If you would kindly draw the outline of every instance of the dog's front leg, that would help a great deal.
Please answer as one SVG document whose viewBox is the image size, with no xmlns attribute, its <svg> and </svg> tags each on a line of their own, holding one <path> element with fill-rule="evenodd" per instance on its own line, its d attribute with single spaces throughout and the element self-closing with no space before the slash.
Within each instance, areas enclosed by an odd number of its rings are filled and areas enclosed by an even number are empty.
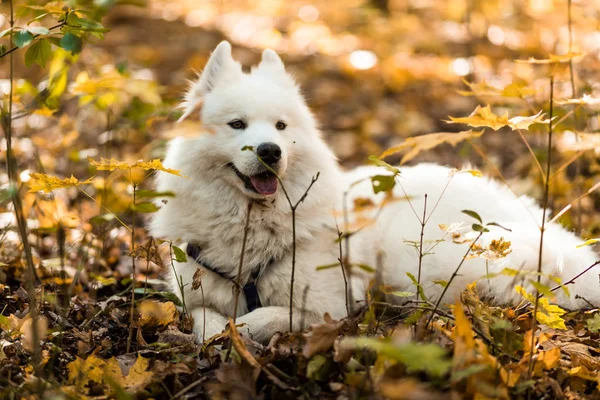
<svg viewBox="0 0 600 400">
<path fill-rule="evenodd" d="M 197 341 L 201 343 L 215 335 L 221 333 L 225 328 L 228 321 L 227 318 L 217 311 L 208 307 L 198 307 L 191 310 L 191 313 L 194 319 L 194 331 L 197 336 Z"/>
<path fill-rule="evenodd" d="M 254 340 L 258 342 L 267 342 L 275 333 L 289 331 L 289 308 L 277 306 L 260 307 L 244 315 L 237 318 L 236 324 L 247 324 L 239 330 L 243 333 L 249 333 Z M 312 324 L 321 321 L 321 316 L 311 312 L 293 309 L 293 331 L 299 331 L 306 328 Z"/>
</svg>

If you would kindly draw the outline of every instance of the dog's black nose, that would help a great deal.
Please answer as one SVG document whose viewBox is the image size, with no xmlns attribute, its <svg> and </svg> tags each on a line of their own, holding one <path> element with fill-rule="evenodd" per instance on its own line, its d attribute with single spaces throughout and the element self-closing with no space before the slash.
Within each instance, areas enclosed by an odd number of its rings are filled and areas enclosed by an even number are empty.
<svg viewBox="0 0 600 400">
<path fill-rule="evenodd" d="M 269 165 L 273 165 L 277 163 L 281 158 L 281 149 L 277 144 L 273 143 L 263 143 L 258 146 L 257 150 L 257 154 L 265 163 Z"/>
</svg>

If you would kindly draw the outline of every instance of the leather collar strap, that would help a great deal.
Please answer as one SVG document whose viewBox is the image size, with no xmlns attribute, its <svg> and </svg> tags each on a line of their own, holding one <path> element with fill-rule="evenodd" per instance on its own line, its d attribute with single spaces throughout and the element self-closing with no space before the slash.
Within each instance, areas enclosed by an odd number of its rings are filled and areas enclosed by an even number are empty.
<svg viewBox="0 0 600 400">
<path fill-rule="evenodd" d="M 246 302 L 249 312 L 261 307 L 262 307 L 256 283 L 262 269 L 260 265 L 254 269 L 248 282 L 241 288 L 246 298 Z M 186 250 L 188 256 L 212 272 L 218 275 L 222 278 L 230 281 L 236 286 L 236 282 L 229 276 L 210 264 L 200 260 L 201 248 L 196 244 L 188 243 Z M 267 266 L 272 264 L 274 260 L 270 260 Z"/>
</svg>

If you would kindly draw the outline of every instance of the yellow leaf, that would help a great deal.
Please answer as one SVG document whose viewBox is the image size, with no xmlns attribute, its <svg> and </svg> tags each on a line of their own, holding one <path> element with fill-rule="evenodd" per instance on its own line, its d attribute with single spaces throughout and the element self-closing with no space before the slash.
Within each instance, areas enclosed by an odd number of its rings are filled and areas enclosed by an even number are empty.
<svg viewBox="0 0 600 400">
<path fill-rule="evenodd" d="M 146 170 L 158 170 L 182 177 L 179 170 L 170 169 L 163 166 L 161 161 L 159 159 L 155 159 L 149 162 L 139 160 L 134 163 L 130 163 L 122 161 L 118 161 L 113 158 L 109 159 L 101 158 L 99 162 L 88 156 L 88 162 L 99 170 L 105 170 L 109 171 L 120 170 L 128 170 L 132 168 L 140 168 Z"/>
<path fill-rule="evenodd" d="M 464 173 L 468 173 L 475 177 L 483 177 L 483 174 L 478 170 L 459 170 L 455 169 L 451 171 L 450 170 L 449 177 L 451 177 L 455 175 Z"/>
<path fill-rule="evenodd" d="M 550 369 L 555 368 L 558 364 L 560 360 L 561 356 L 561 352 L 559 347 L 555 347 L 549 350 L 541 352 L 538 356 L 538 361 L 542 362 L 546 369 Z"/>
<path fill-rule="evenodd" d="M 461 118 L 449 117 L 451 121 L 445 121 L 451 123 L 461 123 L 469 125 L 473 127 L 488 127 L 492 129 L 497 130 L 505 126 L 509 126 L 512 130 L 522 129 L 527 130 L 531 124 L 540 123 L 545 124 L 549 122 L 549 119 L 543 119 L 544 116 L 541 111 L 535 115 L 526 117 L 524 116 L 518 116 L 509 119 L 507 115 L 503 116 L 499 116 L 493 113 L 489 105 L 483 107 L 479 106 L 467 117 L 459 117 Z"/>
<path fill-rule="evenodd" d="M 69 381 L 76 383 L 79 387 L 86 386 L 89 382 L 100 383 L 104 380 L 104 373 L 105 361 L 102 359 L 94 355 L 90 355 L 87 359 L 84 360 L 78 357 L 72 362 L 67 365 Z"/>
<path fill-rule="evenodd" d="M 549 300 L 542 296 L 538 301 L 538 310 L 536 316 L 537 321 L 541 324 L 543 324 L 551 328 L 566 330 L 565 321 L 560 317 L 567 312 L 558 306 L 549 304 Z M 535 296 L 528 293 L 526 291 L 522 286 L 516 286 L 515 290 L 532 304 L 535 304 Z"/>
<path fill-rule="evenodd" d="M 459 94 L 466 96 L 491 96 L 512 97 L 523 98 L 533 94 L 537 91 L 528 87 L 527 86 L 526 82 L 514 82 L 501 89 L 490 85 L 484 80 L 479 83 L 471 83 L 467 81 L 463 81 L 472 91 L 459 91 Z"/>
<path fill-rule="evenodd" d="M 134 167 L 138 167 L 147 170 L 157 170 L 169 173 L 174 175 L 181 176 L 180 171 L 164 167 L 159 159 L 155 159 L 149 162 L 145 162 L 141 160 L 137 161 L 134 165 Z"/>
<path fill-rule="evenodd" d="M 81 182 L 76 178 L 72 176 L 69 178 L 61 179 L 57 177 L 39 173 L 30 173 L 31 180 L 28 183 L 30 188 L 29 192 L 33 192 L 42 191 L 49 193 L 54 190 L 61 188 L 72 187 L 76 187 L 85 184 L 89 184 L 94 178 L 90 178 L 85 181 Z"/>
<path fill-rule="evenodd" d="M 455 362 L 465 357 L 465 353 L 474 349 L 475 345 L 474 334 L 469 320 L 464 313 L 461 301 L 457 301 L 453 311 L 455 318 L 455 325 L 452 336 L 455 342 L 454 357 Z"/>
<path fill-rule="evenodd" d="M 586 380 L 595 381 L 599 381 L 600 377 L 600 373 L 598 372 L 589 370 L 588 368 L 582 365 L 583 366 L 578 366 L 570 369 L 567 373 L 571 376 L 575 376 Z"/>
<path fill-rule="evenodd" d="M 558 55 L 550 54 L 548 59 L 536 59 L 532 57 L 526 60 L 514 60 L 518 63 L 541 64 L 567 63 L 574 58 L 580 57 L 584 55 L 583 53 L 568 53 L 564 55 Z"/>
<path fill-rule="evenodd" d="M 589 239 L 587 240 L 583 243 L 575 247 L 579 248 L 595 244 L 599 242 L 600 242 L 600 239 L 598 238 L 592 238 L 594 239 Z"/>
<path fill-rule="evenodd" d="M 137 360 L 136 361 L 129 371 L 129 373 L 124 377 L 123 382 L 123 386 L 128 389 L 134 392 L 144 387 L 149 383 L 153 376 L 152 371 L 148 371 L 149 359 L 145 358 L 138 354 Z"/>
<path fill-rule="evenodd" d="M 139 308 L 140 318 L 139 323 L 141 327 L 154 326 L 165 326 L 171 324 L 177 317 L 178 313 L 173 302 L 160 302 L 152 300 L 144 300 L 139 305 L 138 310 Z"/>
<path fill-rule="evenodd" d="M 446 143 L 454 146 L 463 141 L 473 139 L 479 137 L 483 134 L 483 131 L 476 132 L 476 131 L 469 130 L 464 132 L 454 133 L 444 132 L 434 133 L 408 138 L 402 143 L 387 150 L 379 158 L 384 158 L 391 155 L 407 151 L 400 163 L 402 164 L 412 159 L 421 152 L 427 150 L 431 149 L 441 144 Z"/>
<path fill-rule="evenodd" d="M 508 116 L 498 116 L 493 113 L 489 105 L 485 106 L 486 107 L 477 106 L 475 110 L 467 117 L 462 117 L 458 118 L 450 117 L 450 121 L 445 121 L 451 123 L 461 123 L 469 125 L 473 127 L 488 127 L 497 130 L 507 125 L 508 125 Z"/>
</svg>

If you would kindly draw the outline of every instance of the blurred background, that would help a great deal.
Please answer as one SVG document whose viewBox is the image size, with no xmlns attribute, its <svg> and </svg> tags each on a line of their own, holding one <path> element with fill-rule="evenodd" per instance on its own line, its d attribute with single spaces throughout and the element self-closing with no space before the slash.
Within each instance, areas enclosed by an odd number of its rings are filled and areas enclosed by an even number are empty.
<svg viewBox="0 0 600 400">
<path fill-rule="evenodd" d="M 12 141 L 22 182 L 29 181 L 29 171 L 81 178 L 98 175 L 88 192 L 106 207 L 128 221 L 136 216 L 127 214 L 131 198 L 129 182 L 91 170 L 86 157 L 126 160 L 162 158 L 166 142 L 172 137 L 199 134 L 199 120 L 175 124 L 180 112 L 176 108 L 188 83 L 202 69 L 214 47 L 225 38 L 234 45 L 234 56 L 247 68 L 257 63 L 264 48 L 275 49 L 299 82 L 327 140 L 345 168 L 363 164 L 369 155 L 377 155 L 407 138 L 428 133 L 467 130 L 467 126 L 446 124 L 449 116 L 467 117 L 477 105 L 491 104 L 496 115 L 529 116 L 549 109 L 549 73 L 555 76 L 555 99 L 600 95 L 600 0 L 447 0 L 331 0 L 324 2 L 269 0 L 204 0 L 132 1 L 100 0 L 81 2 L 14 1 L 17 26 L 50 26 L 69 7 L 81 7 L 87 16 L 101 22 L 108 32 L 84 32 L 83 48 L 74 55 L 52 42 L 52 53 L 44 68 L 25 59 L 22 48 L 14 54 L 15 103 Z M 466 141 L 454 148 L 446 144 L 420 154 L 411 163 L 429 161 L 458 167 L 469 163 L 493 176 L 502 175 L 515 191 L 541 198 L 541 177 L 532 156 L 518 133 L 505 128 L 484 134 L 476 150 Z M 108 232 L 127 243 L 128 233 L 97 204 L 73 188 L 47 198 L 31 193 L 25 195 L 25 212 L 33 228 L 52 231 L 62 224 L 78 232 L 72 238 L 77 243 L 88 233 Z M 558 211 L 595 184 L 596 158 L 592 150 L 573 163 L 573 152 L 558 153 L 556 159 L 557 176 L 553 179 L 551 206 Z M 568 105 L 555 107 L 554 114 L 566 117 L 556 129 L 558 141 L 573 142 L 573 132 L 597 132 L 600 128 L 597 103 L 579 107 Z M 561 221 L 591 237 L 597 232 L 599 196 L 588 196 L 561 217 Z M 542 164 L 546 157 L 546 125 L 534 125 L 524 135 Z M 542 59 L 577 52 L 572 61 L 555 64 L 522 63 L 514 60 Z M 8 93 L 9 64 L 6 56 L 0 62 L 0 88 Z M 2 3 L 1 29 L 9 28 L 8 5 Z M 8 223 L 13 218 L 5 196 L 3 219 Z M 109 264 L 117 262 L 123 250 L 118 245 Z M 49 247 L 39 252 L 53 254 L 53 239 L 46 238 Z M 5 173 L 0 177 L 6 189 L 8 180 Z M 5 49 L 11 47 L 4 32 Z M 387 161 L 396 162 L 401 158 L 392 156 Z"/>
<path fill-rule="evenodd" d="M 96 171 L 87 160 L 105 157 L 129 162 L 163 157 L 166 143 L 173 137 L 200 134 L 201 121 L 192 119 L 176 124 L 181 111 L 176 108 L 188 83 L 204 66 L 214 46 L 225 39 L 233 43 L 233 54 L 247 69 L 258 62 L 263 48 L 275 49 L 299 82 L 326 138 L 344 167 L 354 167 L 411 137 L 437 132 L 460 132 L 469 127 L 445 122 L 450 117 L 468 117 L 477 105 L 491 105 L 495 115 L 513 117 L 550 113 L 550 75 L 555 76 L 553 115 L 556 119 L 550 204 L 555 213 L 570 206 L 559 221 L 587 238 L 600 236 L 600 197 L 596 193 L 600 168 L 597 153 L 600 143 L 600 0 L 330 0 L 326 1 L 268 0 L 155 0 L 33 1 L 2 1 L 0 13 L 0 91 L 2 95 L 2 126 L 6 127 L 11 71 L 8 52 L 13 56 L 12 143 L 20 186 L 11 186 L 4 163 L 0 169 L 0 293 L 6 300 L 1 316 L 16 315 L 24 320 L 30 303 L 22 285 L 27 282 L 23 250 L 16 226 L 12 199 L 20 197 L 33 251 L 37 288 L 41 290 L 41 312 L 49 316 L 64 315 L 71 326 L 101 330 L 102 334 L 64 336 L 70 358 L 54 348 L 53 361 L 64 366 L 77 355 L 97 354 L 107 357 L 124 352 L 128 326 L 130 338 L 133 318 L 129 318 L 128 290 L 144 296 L 167 296 L 158 279 L 166 268 L 154 249 L 159 246 L 145 233 L 144 222 L 152 207 L 132 203 L 132 182 L 144 189 L 153 185 L 146 171 Z M 505 127 L 454 147 L 444 144 L 419 154 L 410 163 L 427 161 L 459 167 L 469 165 L 507 182 L 516 193 L 542 198 L 542 177 L 539 166 L 547 162 L 548 125 L 538 124 L 520 132 Z M 48 193 L 29 193 L 30 172 L 84 180 L 95 175 L 94 182 Z M 29 361 L 23 354 L 0 366 L 0 376 L 21 384 Z M 10 3 L 14 6 L 15 30 L 10 30 Z M 0 147 L 4 159 L 8 140 L 2 139 Z M 144 347 L 144 336 L 138 331 L 138 348 Z M 400 154 L 387 158 L 390 163 L 400 162 Z"/>
</svg>

